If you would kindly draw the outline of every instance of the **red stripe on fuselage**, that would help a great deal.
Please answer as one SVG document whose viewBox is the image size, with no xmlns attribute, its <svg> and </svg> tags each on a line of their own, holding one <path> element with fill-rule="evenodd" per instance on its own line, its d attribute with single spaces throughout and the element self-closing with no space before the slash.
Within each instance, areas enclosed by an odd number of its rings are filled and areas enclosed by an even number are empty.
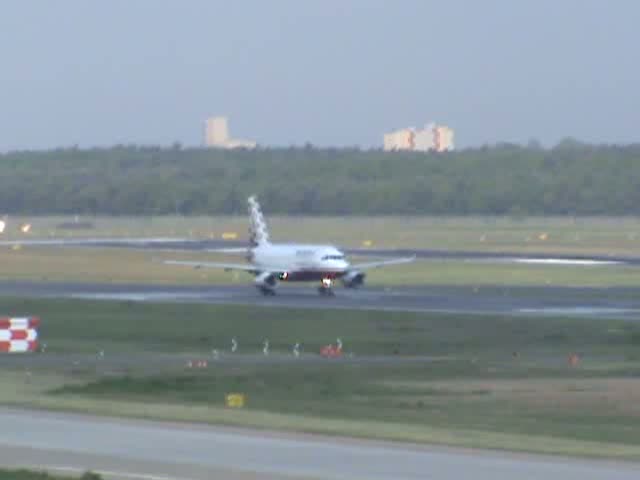
<svg viewBox="0 0 640 480">
<path fill-rule="evenodd" d="M 328 271 L 306 270 L 301 271 L 287 272 L 287 279 L 281 279 L 282 281 L 293 282 L 300 281 L 298 282 L 313 281 L 320 281 L 325 278 L 335 279 L 341 277 L 346 273 L 343 271 Z"/>
</svg>

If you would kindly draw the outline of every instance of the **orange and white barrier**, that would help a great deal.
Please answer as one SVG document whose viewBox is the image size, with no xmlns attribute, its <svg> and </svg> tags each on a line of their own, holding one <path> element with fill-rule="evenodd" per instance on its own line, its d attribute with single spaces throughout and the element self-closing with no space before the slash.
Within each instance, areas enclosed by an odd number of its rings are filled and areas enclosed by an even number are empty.
<svg viewBox="0 0 640 480">
<path fill-rule="evenodd" d="M 326 345 L 321 348 L 320 352 L 321 356 L 329 358 L 334 358 L 342 356 L 342 350 L 341 346 L 335 346 L 331 344 L 330 345 Z"/>
<path fill-rule="evenodd" d="M 187 367 L 190 368 L 207 368 L 208 366 L 208 361 L 206 360 L 198 360 L 194 361 L 190 360 L 187 363 Z"/>
<path fill-rule="evenodd" d="M 320 351 L 321 355 L 328 358 L 334 358 L 342 356 L 342 348 L 343 346 L 341 338 L 337 338 L 336 345 L 331 344 L 323 346 Z"/>
<path fill-rule="evenodd" d="M 0 352 L 11 353 L 17 353 L 32 352 L 38 349 L 38 329 L 40 322 L 39 318 L 35 317 L 0 317 Z"/>
</svg>

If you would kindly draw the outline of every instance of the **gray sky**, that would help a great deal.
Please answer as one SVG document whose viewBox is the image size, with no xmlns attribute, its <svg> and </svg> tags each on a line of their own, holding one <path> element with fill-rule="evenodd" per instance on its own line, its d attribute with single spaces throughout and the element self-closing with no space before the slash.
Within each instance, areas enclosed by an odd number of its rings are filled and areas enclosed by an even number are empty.
<svg viewBox="0 0 640 480">
<path fill-rule="evenodd" d="M 203 119 L 220 113 L 229 116 L 231 135 L 269 145 L 359 145 L 365 147 L 382 145 L 382 133 L 394 128 L 423 125 L 432 120 L 454 127 L 458 147 L 505 141 L 525 142 L 533 136 L 548 145 L 567 135 L 587 141 L 626 143 L 640 140 L 640 2 L 633 0 L 254 0 L 100 0 L 1 0 L 0 5 L 0 150 L 78 145 L 88 146 L 124 143 L 197 145 L 202 142 Z"/>
</svg>

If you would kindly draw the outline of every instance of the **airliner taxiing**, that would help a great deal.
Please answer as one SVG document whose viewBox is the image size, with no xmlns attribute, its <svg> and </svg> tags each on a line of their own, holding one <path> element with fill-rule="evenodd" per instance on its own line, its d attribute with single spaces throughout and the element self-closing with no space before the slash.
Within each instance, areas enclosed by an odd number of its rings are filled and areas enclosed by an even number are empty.
<svg viewBox="0 0 640 480">
<path fill-rule="evenodd" d="M 412 262 L 416 257 L 399 258 L 353 265 L 348 262 L 343 252 L 331 245 L 289 244 L 270 243 L 268 230 L 259 204 L 253 195 L 248 200 L 250 220 L 250 246 L 246 249 L 248 264 L 242 264 L 184 261 L 168 260 L 165 264 L 193 266 L 199 268 L 205 267 L 232 270 L 245 271 L 254 275 L 254 283 L 258 290 L 265 295 L 274 295 L 277 285 L 281 282 L 318 282 L 318 292 L 323 295 L 333 295 L 333 284 L 338 278 L 346 288 L 355 288 L 364 284 L 365 270 L 390 265 Z"/>
</svg>

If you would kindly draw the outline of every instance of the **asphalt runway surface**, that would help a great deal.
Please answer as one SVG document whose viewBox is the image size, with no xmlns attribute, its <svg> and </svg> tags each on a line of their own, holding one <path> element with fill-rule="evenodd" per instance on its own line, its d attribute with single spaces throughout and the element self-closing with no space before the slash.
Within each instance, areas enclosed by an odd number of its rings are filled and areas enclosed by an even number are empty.
<svg viewBox="0 0 640 480">
<path fill-rule="evenodd" d="M 326 297 L 318 294 L 313 283 L 306 286 L 281 285 L 274 297 L 263 297 L 250 282 L 245 285 L 223 286 L 214 285 L 208 286 L 62 283 L 52 282 L 18 282 L 2 281 L 0 285 L 0 296 L 20 296 L 25 297 L 93 299 L 117 301 L 161 302 L 175 302 L 252 305 L 266 307 L 317 308 L 343 310 L 351 309 L 385 311 L 436 312 L 482 314 L 531 315 L 551 315 L 640 319 L 640 289 L 630 288 L 512 287 L 445 287 L 431 286 L 382 288 L 370 287 L 354 290 L 337 287 L 335 297 Z"/>
<path fill-rule="evenodd" d="M 101 473 L 107 478 L 149 480 L 264 479 L 390 480 L 421 479 L 456 480 L 463 478 L 482 480 L 602 480 L 635 480 L 640 477 L 640 465 L 631 463 L 578 460 L 483 451 L 477 451 L 371 441 L 365 441 L 299 434 L 290 434 L 188 424 L 112 419 L 89 416 L 0 408 L 2 431 L 0 438 L 0 463 L 77 474 L 88 469 Z"/>
</svg>

